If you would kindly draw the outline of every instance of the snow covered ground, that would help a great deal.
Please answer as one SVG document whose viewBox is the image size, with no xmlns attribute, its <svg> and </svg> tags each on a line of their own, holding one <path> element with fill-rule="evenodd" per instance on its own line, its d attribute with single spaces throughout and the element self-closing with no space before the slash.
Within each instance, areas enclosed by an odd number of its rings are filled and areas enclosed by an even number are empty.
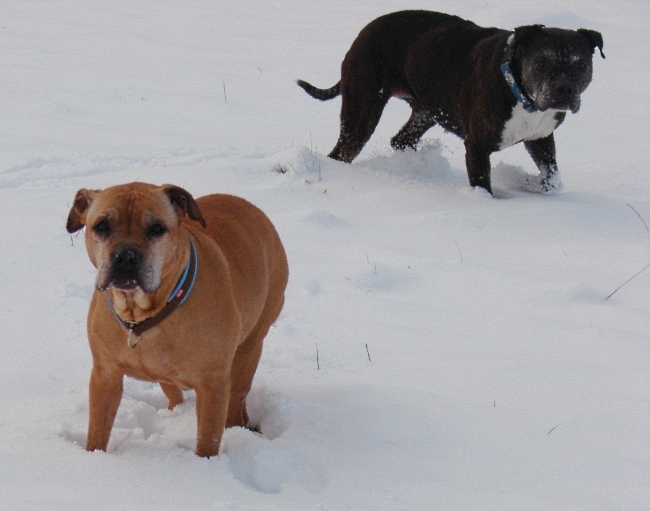
<svg viewBox="0 0 650 511">
<path fill-rule="evenodd" d="M 545 2 L 356 0 L 124 1 L 2 0 L 0 31 L 0 222 L 2 228 L 0 383 L 4 400 L 0 416 L 0 510 L 8 510 L 488 510 L 647 510 L 650 498 L 650 270 L 641 273 L 607 300 L 607 296 L 650 263 L 650 178 L 648 171 L 650 52 L 650 4 L 645 0 L 550 0 Z M 85 332 L 86 313 L 95 277 L 80 235 L 70 237 L 63 228 L 73 196 L 80 187 L 100 188 L 132 180 L 183 185 L 196 196 L 217 191 L 241 195 L 264 209 L 277 226 L 289 255 L 291 273 L 285 309 L 269 335 L 249 400 L 250 417 L 263 431 L 227 430 L 220 457 L 207 460 L 195 457 L 195 397 L 170 412 L 159 386 L 128 380 L 108 452 L 86 453 L 87 385 L 91 363 Z M 337 139 L 340 99 L 324 104 L 307 96 L 293 81 L 300 77 L 325 88 L 338 80 L 340 62 L 358 31 L 376 16 L 406 7 L 442 10 L 504 29 L 531 23 L 600 30 L 604 36 L 606 61 L 594 56 L 594 78 L 577 113 L 555 132 L 565 192 L 548 196 L 524 192 L 522 182 L 535 167 L 521 145 L 493 155 L 496 199 L 472 191 L 467 183 L 462 142 L 437 128 L 429 131 L 419 152 L 392 153 L 388 141 L 408 117 L 408 106 L 393 99 L 362 156 L 351 166 L 325 158 Z"/>
</svg>

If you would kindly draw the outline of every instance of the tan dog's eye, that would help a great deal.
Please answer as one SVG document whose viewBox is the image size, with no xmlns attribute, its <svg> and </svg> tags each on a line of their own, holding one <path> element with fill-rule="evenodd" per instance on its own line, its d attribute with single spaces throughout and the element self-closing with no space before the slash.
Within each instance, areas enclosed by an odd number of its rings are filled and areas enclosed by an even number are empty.
<svg viewBox="0 0 650 511">
<path fill-rule="evenodd" d="M 92 229 L 95 233 L 100 236 L 106 238 L 111 235 L 111 228 L 109 223 L 107 219 L 103 219 L 96 222 Z"/>
<path fill-rule="evenodd" d="M 163 235 L 167 232 L 167 228 L 163 224 L 159 223 L 154 223 L 145 231 L 145 236 L 149 238 L 155 238 L 159 237 Z"/>
</svg>

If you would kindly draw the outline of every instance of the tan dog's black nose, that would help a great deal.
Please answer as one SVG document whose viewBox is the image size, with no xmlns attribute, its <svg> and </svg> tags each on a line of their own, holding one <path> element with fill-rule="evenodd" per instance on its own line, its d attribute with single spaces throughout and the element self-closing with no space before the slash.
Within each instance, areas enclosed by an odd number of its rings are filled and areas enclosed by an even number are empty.
<svg viewBox="0 0 650 511">
<path fill-rule="evenodd" d="M 138 267 L 142 261 L 143 257 L 140 251 L 133 247 L 127 246 L 125 247 L 119 247 L 114 252 L 112 256 L 113 270 L 126 273 L 137 271 Z"/>
<path fill-rule="evenodd" d="M 142 283 L 139 279 L 144 258 L 141 251 L 135 247 L 129 245 L 117 247 L 113 252 L 111 258 L 110 276 L 108 285 L 121 289 L 128 290 L 133 289 Z"/>
</svg>

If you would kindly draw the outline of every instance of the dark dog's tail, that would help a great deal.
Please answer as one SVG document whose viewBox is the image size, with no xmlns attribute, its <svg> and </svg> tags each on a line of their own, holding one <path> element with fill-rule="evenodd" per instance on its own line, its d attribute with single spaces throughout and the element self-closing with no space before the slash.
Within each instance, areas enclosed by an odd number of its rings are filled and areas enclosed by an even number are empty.
<svg viewBox="0 0 650 511">
<path fill-rule="evenodd" d="M 340 81 L 335 85 L 327 89 L 321 89 L 317 88 L 310 84 L 302 80 L 297 80 L 297 84 L 307 92 L 311 96 L 322 101 L 330 100 L 337 96 L 341 94 L 340 85 Z"/>
</svg>

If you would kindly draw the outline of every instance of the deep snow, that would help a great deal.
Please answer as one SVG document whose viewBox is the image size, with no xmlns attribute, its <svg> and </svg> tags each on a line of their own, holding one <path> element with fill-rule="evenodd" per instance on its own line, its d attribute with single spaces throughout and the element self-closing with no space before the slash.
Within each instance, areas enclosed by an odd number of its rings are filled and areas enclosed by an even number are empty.
<svg viewBox="0 0 650 511">
<path fill-rule="evenodd" d="M 4 0 L 0 28 L 0 191 L 2 232 L 0 384 L 4 400 L 0 420 L 0 509 L 442 510 L 642 510 L 650 508 L 650 269 L 604 299 L 650 262 L 650 200 L 647 162 L 650 5 L 645 1 L 553 0 L 533 5 L 500 1 L 249 1 L 124 2 Z M 217 191 L 241 195 L 264 209 L 276 225 L 289 255 L 291 273 L 285 309 L 269 335 L 249 401 L 251 417 L 263 434 L 235 428 L 226 432 L 220 457 L 206 460 L 195 457 L 194 397 L 170 413 L 160 387 L 128 379 L 108 453 L 85 453 L 88 379 L 91 363 L 85 335 L 85 318 L 95 274 L 85 252 L 82 235 L 70 237 L 63 226 L 75 191 L 82 187 L 100 188 L 133 180 L 182 185 L 197 196 Z M 505 29 L 531 23 L 600 30 L 604 35 L 606 60 L 594 55 L 594 78 L 578 115 L 570 115 L 555 134 L 565 192 L 546 196 L 524 191 L 535 166 L 520 145 L 492 155 L 496 199 L 472 191 L 467 183 L 462 142 L 436 128 L 429 131 L 419 152 L 392 153 L 388 141 L 408 117 L 408 106 L 394 99 L 361 157 L 351 166 L 325 158 L 338 136 L 339 99 L 324 104 L 307 96 L 293 81 L 300 77 L 324 88 L 337 82 L 340 62 L 357 32 L 375 16 L 403 8 L 442 10 Z"/>
</svg>

